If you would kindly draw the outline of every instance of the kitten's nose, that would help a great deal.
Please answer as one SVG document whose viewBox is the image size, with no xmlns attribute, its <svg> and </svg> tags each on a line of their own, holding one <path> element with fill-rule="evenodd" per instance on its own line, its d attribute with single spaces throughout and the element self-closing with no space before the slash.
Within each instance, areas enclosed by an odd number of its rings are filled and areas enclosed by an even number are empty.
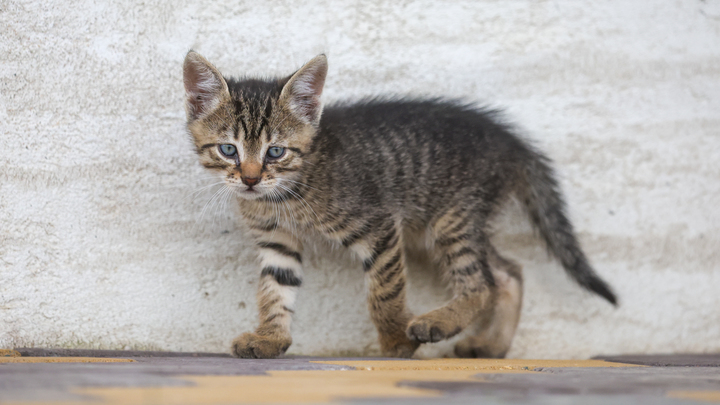
<svg viewBox="0 0 720 405">
<path fill-rule="evenodd" d="M 261 178 L 262 165 L 256 162 L 246 161 L 241 164 L 240 170 L 241 172 L 241 181 L 248 186 L 252 187 L 260 182 Z"/>
<path fill-rule="evenodd" d="M 245 184 L 251 187 L 259 183 L 260 179 L 259 177 L 241 177 L 241 181 Z"/>
</svg>

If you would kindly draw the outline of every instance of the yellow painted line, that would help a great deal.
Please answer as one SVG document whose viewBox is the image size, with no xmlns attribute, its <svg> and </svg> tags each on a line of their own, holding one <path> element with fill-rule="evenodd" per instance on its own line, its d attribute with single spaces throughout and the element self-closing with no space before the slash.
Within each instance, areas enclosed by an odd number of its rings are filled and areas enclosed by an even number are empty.
<svg viewBox="0 0 720 405">
<path fill-rule="evenodd" d="M 0 349 L 0 357 L 20 357 L 21 355 L 20 353 L 14 350 L 2 349 Z"/>
<path fill-rule="evenodd" d="M 314 361 L 314 363 L 351 366 L 359 370 L 444 370 L 471 370 L 477 373 L 487 373 L 531 371 L 540 367 L 643 367 L 643 366 L 621 363 L 609 362 L 601 360 L 532 360 L 510 359 L 456 359 L 413 360 L 373 360 L 329 361 Z"/>
<path fill-rule="evenodd" d="M 467 372 L 447 372 L 427 371 L 409 372 L 383 371 L 368 373 L 353 371 L 314 371 L 272 371 L 266 376 L 187 376 L 183 379 L 196 383 L 194 387 L 141 388 L 101 388 L 77 390 L 76 394 L 89 395 L 103 399 L 97 404 L 110 405 L 147 404 L 170 405 L 204 405 L 233 403 L 244 404 L 279 404 L 330 403 L 342 399 L 375 398 L 416 398 L 439 397 L 442 393 L 435 390 L 398 386 L 398 381 L 456 381 L 468 378 L 471 374 Z"/>
<path fill-rule="evenodd" d="M 682 399 L 687 399 L 706 402 L 716 403 L 720 403 L 720 391 L 668 391 L 667 396 L 671 398 Z"/>
<path fill-rule="evenodd" d="M 0 363 L 107 363 L 130 362 L 135 362 L 131 359 L 113 358 L 76 357 L 0 357 Z"/>
</svg>

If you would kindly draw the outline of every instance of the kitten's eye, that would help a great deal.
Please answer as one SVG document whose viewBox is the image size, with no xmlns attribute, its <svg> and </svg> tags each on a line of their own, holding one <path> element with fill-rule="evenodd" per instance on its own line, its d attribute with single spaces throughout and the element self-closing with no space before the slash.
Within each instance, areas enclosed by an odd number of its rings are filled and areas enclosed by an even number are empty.
<svg viewBox="0 0 720 405">
<path fill-rule="evenodd" d="M 267 156 L 271 159 L 278 159 L 284 155 L 285 153 L 285 148 L 281 147 L 270 147 L 267 152 Z"/>
<path fill-rule="evenodd" d="M 237 150 L 235 146 L 230 144 L 222 144 L 218 146 L 220 151 L 224 156 L 231 158 L 235 156 L 237 152 Z"/>
</svg>

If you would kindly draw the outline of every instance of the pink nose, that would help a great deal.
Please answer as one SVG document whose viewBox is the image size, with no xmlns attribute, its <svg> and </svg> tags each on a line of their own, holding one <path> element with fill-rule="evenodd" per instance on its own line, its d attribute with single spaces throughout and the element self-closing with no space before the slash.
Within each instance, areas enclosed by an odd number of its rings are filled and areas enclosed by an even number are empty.
<svg viewBox="0 0 720 405">
<path fill-rule="evenodd" d="M 242 177 L 241 179 L 243 183 L 251 187 L 259 183 L 260 182 L 260 178 L 254 177 Z"/>
</svg>

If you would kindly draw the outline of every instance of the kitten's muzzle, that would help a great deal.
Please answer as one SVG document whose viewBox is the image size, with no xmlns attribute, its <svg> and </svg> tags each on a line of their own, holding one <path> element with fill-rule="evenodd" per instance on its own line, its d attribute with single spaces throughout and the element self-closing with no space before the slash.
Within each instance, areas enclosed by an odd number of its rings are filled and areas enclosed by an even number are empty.
<svg viewBox="0 0 720 405">
<path fill-rule="evenodd" d="M 251 189 L 261 181 L 262 165 L 256 162 L 246 161 L 240 164 L 241 179 L 242 183 L 246 185 Z"/>
</svg>

